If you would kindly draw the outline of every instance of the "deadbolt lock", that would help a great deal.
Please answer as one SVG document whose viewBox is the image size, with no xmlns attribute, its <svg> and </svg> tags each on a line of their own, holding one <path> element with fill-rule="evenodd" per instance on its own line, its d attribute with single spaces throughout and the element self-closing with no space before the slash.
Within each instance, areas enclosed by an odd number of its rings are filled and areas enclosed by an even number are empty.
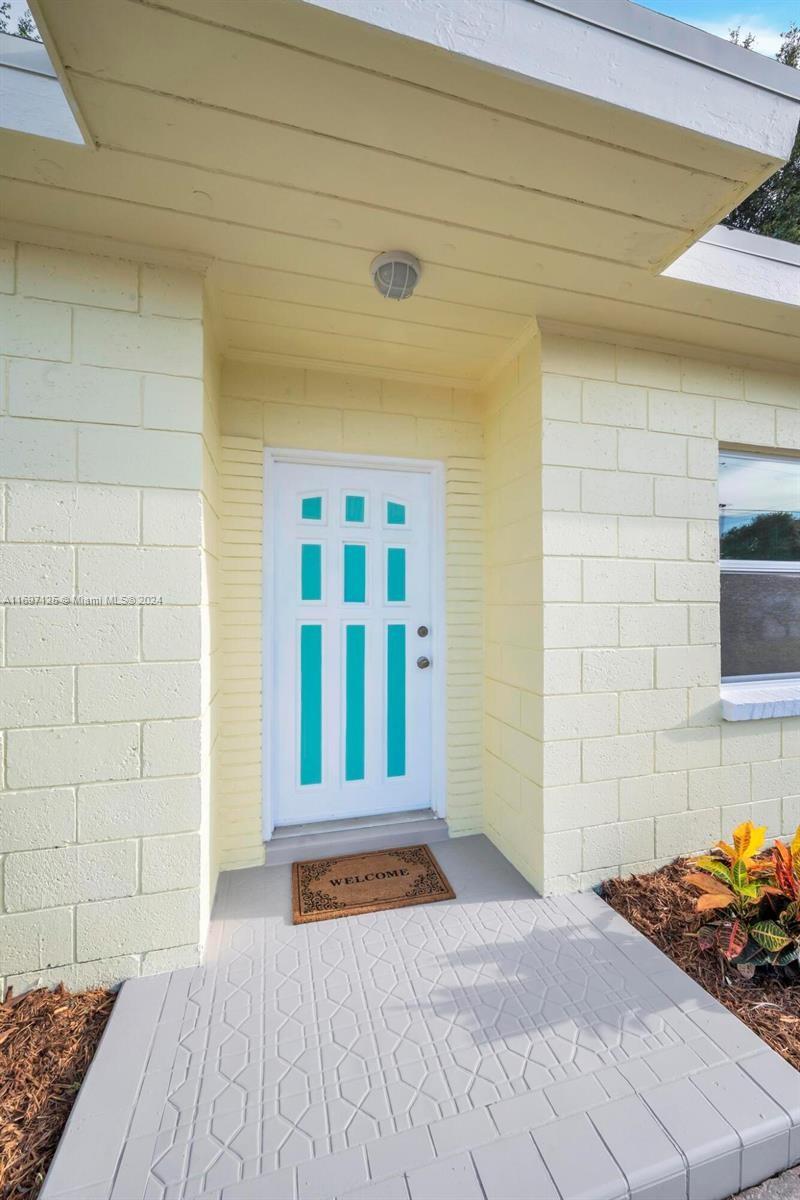
<svg viewBox="0 0 800 1200">
<path fill-rule="evenodd" d="M 417 630 L 418 637 L 424 638 L 428 636 L 429 632 L 429 628 L 424 625 L 420 625 Z"/>
<path fill-rule="evenodd" d="M 431 659 L 425 656 L 421 656 L 416 660 L 418 668 L 423 669 L 427 669 L 431 664 Z"/>
</svg>

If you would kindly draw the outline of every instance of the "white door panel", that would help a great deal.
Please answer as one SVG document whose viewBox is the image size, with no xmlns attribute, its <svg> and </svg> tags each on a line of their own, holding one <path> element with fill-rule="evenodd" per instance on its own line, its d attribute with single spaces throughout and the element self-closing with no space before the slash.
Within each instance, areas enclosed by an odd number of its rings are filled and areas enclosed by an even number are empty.
<svg viewBox="0 0 800 1200">
<path fill-rule="evenodd" d="M 275 537 L 273 564 L 275 579 L 273 734 L 275 825 L 282 825 L 431 807 L 433 678 L 436 669 L 435 630 L 431 629 L 432 478 L 422 471 L 275 462 L 272 496 Z M 420 656 L 431 660 L 430 668 L 416 665 Z"/>
</svg>

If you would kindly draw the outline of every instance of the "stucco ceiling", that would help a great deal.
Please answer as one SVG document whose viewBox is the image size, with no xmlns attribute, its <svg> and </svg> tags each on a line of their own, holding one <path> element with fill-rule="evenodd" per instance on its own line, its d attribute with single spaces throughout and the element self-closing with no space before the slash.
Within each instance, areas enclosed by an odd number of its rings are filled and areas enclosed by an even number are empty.
<svg viewBox="0 0 800 1200">
<path fill-rule="evenodd" d="M 753 296 L 741 296 L 657 274 L 780 163 L 773 138 L 718 138 L 565 88 L 525 79 L 296 0 L 166 0 L 40 0 L 37 7 L 97 149 L 93 150 L 0 130 L 0 200 L 5 221 L 200 256 L 211 263 L 209 275 L 221 349 L 230 355 L 300 363 L 314 360 L 368 370 L 397 371 L 469 385 L 481 380 L 534 316 L 652 334 L 791 361 L 800 361 L 800 311 Z M 372 255 L 387 248 L 411 249 L 425 264 L 421 285 L 412 301 L 392 305 L 372 290 L 368 270 Z"/>
</svg>

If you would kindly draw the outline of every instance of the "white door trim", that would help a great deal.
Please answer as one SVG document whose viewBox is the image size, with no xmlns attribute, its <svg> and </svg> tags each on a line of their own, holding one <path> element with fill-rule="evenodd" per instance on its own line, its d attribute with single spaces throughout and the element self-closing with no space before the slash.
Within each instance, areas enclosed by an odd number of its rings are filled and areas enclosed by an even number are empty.
<svg viewBox="0 0 800 1200">
<path fill-rule="evenodd" d="M 431 532 L 431 603 L 433 628 L 436 633 L 436 669 L 432 682 L 432 773 L 431 782 L 434 813 L 443 819 L 446 814 L 447 751 L 446 705 L 447 643 L 445 592 L 446 561 L 444 464 L 440 461 L 264 447 L 262 580 L 262 820 L 264 841 L 272 840 L 275 814 L 273 799 L 276 793 L 275 718 L 273 699 L 275 692 L 275 666 L 274 637 L 276 606 L 274 565 L 276 532 L 274 518 L 275 465 L 279 463 L 328 465 L 423 473 L 431 476 L 432 527 Z"/>
</svg>

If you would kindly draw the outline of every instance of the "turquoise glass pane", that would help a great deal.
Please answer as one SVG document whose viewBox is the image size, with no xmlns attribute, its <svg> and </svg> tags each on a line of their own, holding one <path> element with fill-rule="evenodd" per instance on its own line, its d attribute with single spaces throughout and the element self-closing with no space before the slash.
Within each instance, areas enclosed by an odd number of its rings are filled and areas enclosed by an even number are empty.
<svg viewBox="0 0 800 1200">
<path fill-rule="evenodd" d="M 394 624 L 387 626 L 387 776 L 392 777 L 403 776 L 406 772 L 406 689 L 405 642 L 406 630 L 404 624 Z"/>
<path fill-rule="evenodd" d="M 404 525 L 406 520 L 406 505 L 395 502 L 387 501 L 387 525 Z"/>
<path fill-rule="evenodd" d="M 406 601 L 406 552 L 404 548 L 390 547 L 387 552 L 387 601 L 392 602 Z"/>
<path fill-rule="evenodd" d="M 346 629 L 345 706 L 345 777 L 346 781 L 363 780 L 365 772 L 365 625 L 348 625 Z"/>
<path fill-rule="evenodd" d="M 301 515 L 304 520 L 322 520 L 322 496 L 304 497 L 301 502 Z"/>
<path fill-rule="evenodd" d="M 322 779 L 322 626 L 317 624 L 301 626 L 300 658 L 300 785 L 320 784 Z"/>
<path fill-rule="evenodd" d="M 355 544 L 344 544 L 344 602 L 349 603 L 362 603 L 366 601 L 366 546 Z"/>
<path fill-rule="evenodd" d="M 358 495 L 347 495 L 345 499 L 345 520 L 349 523 L 363 523 L 365 518 L 365 497 Z"/>
<path fill-rule="evenodd" d="M 322 600 L 322 548 L 320 544 L 303 543 L 301 547 L 301 600 L 306 601 Z"/>
</svg>

